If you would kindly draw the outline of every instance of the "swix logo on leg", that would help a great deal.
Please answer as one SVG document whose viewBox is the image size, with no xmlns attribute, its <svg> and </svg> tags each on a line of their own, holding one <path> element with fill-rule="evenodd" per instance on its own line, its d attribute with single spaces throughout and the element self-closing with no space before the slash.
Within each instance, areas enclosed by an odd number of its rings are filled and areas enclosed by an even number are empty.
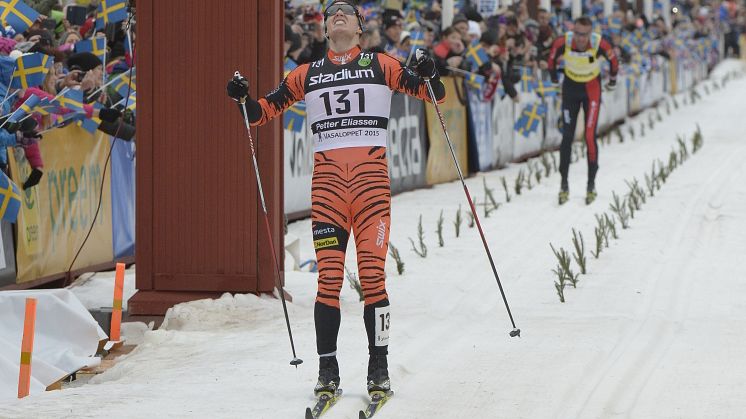
<svg viewBox="0 0 746 419">
<path fill-rule="evenodd" d="M 588 116 L 586 120 L 587 120 L 587 126 L 590 127 L 594 124 L 598 110 L 598 102 L 594 101 L 590 101 L 590 108 Z"/>
<path fill-rule="evenodd" d="M 375 75 L 373 69 L 360 69 L 353 71 L 346 69 L 340 71 L 332 74 L 326 74 L 322 73 L 309 78 L 309 86 L 320 84 L 352 79 L 375 78 Z"/>
<path fill-rule="evenodd" d="M 377 228 L 377 237 L 376 244 L 379 248 L 383 248 L 385 240 L 386 228 L 386 223 L 381 219 L 380 218 L 379 223 L 379 224 Z"/>
</svg>

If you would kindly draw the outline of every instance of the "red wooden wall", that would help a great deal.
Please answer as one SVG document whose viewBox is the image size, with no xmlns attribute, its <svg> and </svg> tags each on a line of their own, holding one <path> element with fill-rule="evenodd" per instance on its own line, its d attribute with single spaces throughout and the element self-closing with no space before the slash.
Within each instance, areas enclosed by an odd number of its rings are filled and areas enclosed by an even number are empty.
<svg viewBox="0 0 746 419">
<path fill-rule="evenodd" d="M 136 265 L 138 293 L 129 301 L 130 314 L 161 314 L 176 302 L 218 295 L 223 292 L 267 292 L 272 290 L 274 282 L 273 264 L 256 186 L 245 127 L 236 104 L 225 95 L 225 84 L 237 69 L 249 78 L 253 97 L 266 93 L 280 82 L 282 73 L 283 1 L 225 0 L 213 2 L 198 0 L 139 0 L 137 6 L 137 70 L 138 76 Z M 282 199 L 282 168 L 283 142 L 281 120 L 251 131 L 257 151 L 275 244 L 280 250 L 283 246 Z"/>
</svg>

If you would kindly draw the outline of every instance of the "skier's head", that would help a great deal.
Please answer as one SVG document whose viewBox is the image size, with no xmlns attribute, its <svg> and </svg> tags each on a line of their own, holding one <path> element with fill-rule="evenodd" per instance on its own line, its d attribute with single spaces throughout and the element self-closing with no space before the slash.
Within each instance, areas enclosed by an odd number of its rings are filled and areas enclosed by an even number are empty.
<svg viewBox="0 0 746 419">
<path fill-rule="evenodd" d="M 573 40 L 575 44 L 578 49 L 583 50 L 587 48 L 589 44 L 589 42 L 593 27 L 593 24 L 590 18 L 586 16 L 581 16 L 575 19 L 573 27 Z"/>
<path fill-rule="evenodd" d="M 327 38 L 331 39 L 334 37 L 352 37 L 361 35 L 363 31 L 363 19 L 358 10 L 353 0 L 332 0 L 324 12 L 324 19 L 325 31 Z"/>
</svg>

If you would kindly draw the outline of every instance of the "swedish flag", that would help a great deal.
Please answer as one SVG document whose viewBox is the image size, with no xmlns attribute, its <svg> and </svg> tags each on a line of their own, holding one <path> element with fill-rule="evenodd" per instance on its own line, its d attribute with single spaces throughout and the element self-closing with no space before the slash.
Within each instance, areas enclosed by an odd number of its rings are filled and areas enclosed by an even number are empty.
<svg viewBox="0 0 746 419">
<path fill-rule="evenodd" d="M 521 91 L 528 93 L 535 91 L 536 85 L 533 74 L 531 68 L 527 67 L 521 67 Z"/>
<path fill-rule="evenodd" d="M 75 43 L 74 49 L 76 53 L 85 52 L 91 52 L 103 62 L 105 61 L 106 53 L 106 38 L 102 36 L 84 40 Z"/>
<path fill-rule="evenodd" d="M 479 41 L 474 41 L 469 47 L 466 53 L 466 57 L 468 62 L 472 64 L 472 69 L 479 69 L 481 66 L 490 61 L 488 54 Z"/>
<path fill-rule="evenodd" d="M 9 25 L 13 27 L 16 33 L 21 33 L 26 31 L 38 18 L 41 15 L 21 0 L 9 0 L 5 1 L 0 1 L 0 21 L 4 27 L 5 26 Z"/>
<path fill-rule="evenodd" d="M 535 103 L 526 106 L 521 113 L 521 115 L 514 125 L 514 130 L 523 136 L 528 137 L 532 133 L 538 130 L 539 124 L 541 122 L 541 118 L 546 114 L 546 108 L 545 104 Z"/>
<path fill-rule="evenodd" d="M 40 100 L 38 104 L 34 107 L 33 111 L 42 115 L 58 114 L 62 112 L 62 109 L 56 101 L 54 102 L 49 99 L 45 97 Z"/>
<path fill-rule="evenodd" d="M 284 62 L 284 77 L 287 77 L 291 71 L 298 67 L 297 63 L 292 59 L 288 57 L 285 57 Z"/>
<path fill-rule="evenodd" d="M 468 86 L 469 86 L 476 89 L 481 89 L 483 86 L 485 82 L 485 77 L 475 73 L 469 73 L 469 74 L 465 76 L 465 80 Z"/>
<path fill-rule="evenodd" d="M 59 96 L 57 100 L 62 107 L 70 110 L 74 112 L 85 112 L 84 103 L 83 92 L 78 90 L 74 90 L 68 89 L 63 94 Z"/>
<path fill-rule="evenodd" d="M 22 105 L 17 108 L 8 118 L 8 122 L 19 122 L 20 120 L 25 118 L 28 114 L 32 113 L 34 107 L 40 102 L 40 98 L 32 93 Z"/>
<path fill-rule="evenodd" d="M 126 97 L 128 93 L 128 90 L 133 93 L 136 89 L 136 69 L 132 68 L 131 70 L 126 72 L 122 73 L 116 77 L 117 81 L 113 83 L 113 87 L 116 92 L 122 97 Z M 131 82 L 131 89 L 130 86 L 130 80 Z"/>
<path fill-rule="evenodd" d="M 60 127 L 66 125 L 70 121 L 76 121 L 82 118 L 85 118 L 85 113 L 77 112 L 72 112 L 62 115 L 57 115 L 55 119 L 55 123 L 52 128 Z"/>
<path fill-rule="evenodd" d="M 96 24 L 96 30 L 102 30 L 107 23 L 115 23 L 127 19 L 127 13 L 126 0 L 101 0 L 98 6 Z"/>
<path fill-rule="evenodd" d="M 536 91 L 540 96 L 544 98 L 557 96 L 559 88 L 550 81 L 539 81 L 536 87 Z"/>
<path fill-rule="evenodd" d="M 11 181 L 9 177 L 4 173 L 0 171 L 0 199 L 2 200 L 0 203 L 0 217 L 1 219 L 15 224 L 21 207 L 21 198 L 19 189 L 17 185 Z"/>
<path fill-rule="evenodd" d="M 283 116 L 284 128 L 288 130 L 296 132 L 300 132 L 303 128 L 305 122 L 306 114 L 306 105 L 304 101 L 301 101 L 296 103 L 285 111 Z"/>
<path fill-rule="evenodd" d="M 75 122 L 76 124 L 91 134 L 95 134 L 96 131 L 101 122 L 100 118 L 87 118 L 83 116 Z"/>
<path fill-rule="evenodd" d="M 53 57 L 40 53 L 32 53 L 18 57 L 9 87 L 26 89 L 26 88 L 38 86 L 42 84 L 49 70 L 53 66 L 54 62 Z"/>
</svg>

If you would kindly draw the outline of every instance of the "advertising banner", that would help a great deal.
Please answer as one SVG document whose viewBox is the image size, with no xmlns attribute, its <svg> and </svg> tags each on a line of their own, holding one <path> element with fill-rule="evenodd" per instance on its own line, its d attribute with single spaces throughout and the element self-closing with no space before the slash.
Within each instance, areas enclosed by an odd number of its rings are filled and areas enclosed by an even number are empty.
<svg viewBox="0 0 746 419">
<path fill-rule="evenodd" d="M 468 173 L 468 155 L 466 117 L 466 109 L 462 101 L 466 101 L 465 93 L 457 80 L 451 77 L 443 77 L 442 80 L 446 88 L 446 97 L 444 102 L 438 106 L 441 111 L 461 169 L 464 174 Z M 451 181 L 459 178 L 437 114 L 433 105 L 428 103 L 426 107 L 428 131 L 430 143 L 428 152 L 426 178 L 429 185 Z"/>
<path fill-rule="evenodd" d="M 288 129 L 284 129 L 284 214 L 290 214 L 307 213 L 311 207 L 311 180 L 313 169 L 313 144 L 312 137 L 308 132 L 306 119 L 302 129 L 298 132 Z"/>
<path fill-rule="evenodd" d="M 426 185 L 427 154 L 427 141 L 424 115 L 424 106 L 422 101 L 400 93 L 395 93 L 392 97 L 391 110 L 388 128 L 388 138 L 387 155 L 392 194 L 419 188 Z"/>
<path fill-rule="evenodd" d="M 482 91 L 467 87 L 468 103 L 469 127 L 468 131 L 469 145 L 469 164 L 472 171 L 486 171 L 493 168 L 495 158 L 494 157 L 493 135 L 491 102 L 482 100 Z"/>
<path fill-rule="evenodd" d="M 105 162 L 109 147 L 108 136 L 99 132 L 94 136 L 74 124 L 63 128 L 52 130 L 45 134 L 40 146 L 44 161 L 44 175 L 39 185 L 22 192 L 23 202 L 17 224 L 17 279 L 19 283 L 67 271 L 76 253 L 83 242 L 94 218 L 99 200 L 99 193 L 103 191 L 101 207 L 92 232 L 72 269 L 113 261 L 111 190 L 109 179 L 102 184 Z M 31 171 L 21 149 L 17 149 L 8 156 L 14 181 L 21 185 Z"/>
</svg>

